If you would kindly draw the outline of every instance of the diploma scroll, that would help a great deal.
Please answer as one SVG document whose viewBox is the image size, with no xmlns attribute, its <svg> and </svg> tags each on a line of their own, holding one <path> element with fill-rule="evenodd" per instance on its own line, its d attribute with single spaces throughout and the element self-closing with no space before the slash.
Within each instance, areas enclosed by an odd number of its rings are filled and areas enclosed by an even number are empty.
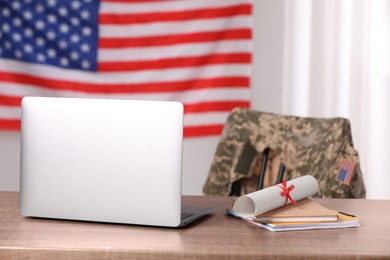
<svg viewBox="0 0 390 260">
<path fill-rule="evenodd" d="M 233 207 L 233 211 L 239 215 L 243 217 L 252 217 L 275 209 L 283 206 L 291 203 L 291 199 L 286 200 L 286 196 L 282 195 L 284 189 L 282 184 L 278 184 L 240 197 L 237 199 Z M 312 175 L 307 175 L 288 181 L 286 187 L 289 188 L 292 184 L 294 188 L 290 190 L 288 195 L 294 200 L 298 201 L 313 195 L 318 192 L 318 182 Z"/>
</svg>

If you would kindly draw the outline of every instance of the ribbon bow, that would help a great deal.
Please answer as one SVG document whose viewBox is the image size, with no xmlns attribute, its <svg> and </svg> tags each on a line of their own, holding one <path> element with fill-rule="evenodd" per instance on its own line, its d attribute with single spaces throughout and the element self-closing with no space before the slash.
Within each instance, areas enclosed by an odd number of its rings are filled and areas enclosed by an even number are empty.
<svg viewBox="0 0 390 260">
<path fill-rule="evenodd" d="M 291 190 L 292 190 L 296 187 L 293 185 L 289 185 L 291 186 L 287 188 L 287 183 L 286 181 L 282 181 L 281 185 L 278 186 L 282 188 L 282 190 L 281 195 L 286 197 L 286 200 L 284 205 L 286 205 L 288 202 L 289 199 L 293 204 L 297 204 L 297 202 L 293 200 L 291 196 L 290 195 Z"/>
</svg>

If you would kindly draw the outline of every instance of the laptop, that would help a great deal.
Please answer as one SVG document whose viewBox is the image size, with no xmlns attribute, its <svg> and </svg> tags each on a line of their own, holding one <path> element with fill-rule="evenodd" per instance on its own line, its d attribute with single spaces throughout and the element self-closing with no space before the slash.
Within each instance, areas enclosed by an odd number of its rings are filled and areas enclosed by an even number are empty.
<svg viewBox="0 0 390 260">
<path fill-rule="evenodd" d="M 102 222 L 171 227 L 183 226 L 212 212 L 214 208 L 181 207 L 182 183 L 183 106 L 180 102 L 74 98 L 34 97 L 26 97 L 22 99 L 21 128 L 21 160 L 20 209 L 23 216 Z"/>
</svg>

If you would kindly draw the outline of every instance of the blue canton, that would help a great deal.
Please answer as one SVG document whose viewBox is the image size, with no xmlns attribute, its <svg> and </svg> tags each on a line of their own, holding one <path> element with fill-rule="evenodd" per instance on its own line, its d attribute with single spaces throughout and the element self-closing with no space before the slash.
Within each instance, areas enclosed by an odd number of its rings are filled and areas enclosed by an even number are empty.
<svg viewBox="0 0 390 260">
<path fill-rule="evenodd" d="M 340 169 L 338 176 L 338 179 L 342 181 L 345 181 L 348 173 L 347 170 L 343 169 Z"/>
<path fill-rule="evenodd" d="M 63 68 L 76 69 L 91 71 L 97 71 L 98 18 L 99 2 L 91 0 L 0 0 L 0 57 L 34 63 L 51 65 Z"/>
</svg>

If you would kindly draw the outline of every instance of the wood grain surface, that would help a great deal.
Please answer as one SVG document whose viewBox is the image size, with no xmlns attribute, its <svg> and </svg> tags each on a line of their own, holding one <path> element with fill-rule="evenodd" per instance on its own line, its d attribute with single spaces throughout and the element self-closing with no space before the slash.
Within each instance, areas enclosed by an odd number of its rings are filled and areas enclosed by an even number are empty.
<svg viewBox="0 0 390 260">
<path fill-rule="evenodd" d="M 217 208 L 216 212 L 184 228 L 167 228 L 88 222 L 22 217 L 19 213 L 19 192 L 0 192 L 0 259 L 182 259 L 251 259 L 255 258 L 292 259 L 334 259 L 379 258 L 390 259 L 390 200 L 316 199 L 314 200 L 329 208 L 357 215 L 361 221 L 359 228 L 280 232 L 275 233 L 255 226 L 242 220 L 227 216 L 224 212 L 225 207 L 231 207 L 233 197 L 183 197 L 183 204 L 213 207 Z"/>
</svg>

